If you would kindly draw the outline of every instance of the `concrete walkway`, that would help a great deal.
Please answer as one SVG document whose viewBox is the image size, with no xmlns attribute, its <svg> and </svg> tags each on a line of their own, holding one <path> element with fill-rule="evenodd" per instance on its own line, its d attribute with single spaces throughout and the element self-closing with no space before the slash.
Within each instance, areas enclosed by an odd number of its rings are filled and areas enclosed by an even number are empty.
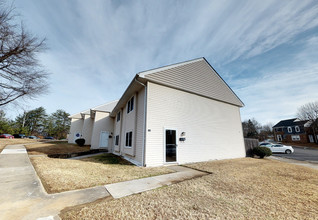
<svg viewBox="0 0 318 220">
<path fill-rule="evenodd" d="M 88 203 L 111 195 L 115 198 L 118 198 L 142 192 L 200 176 L 207 175 L 207 173 L 179 166 L 171 166 L 167 167 L 177 172 L 169 174 L 134 180 L 89 188 L 81 190 L 77 190 L 54 194 L 47 194 L 42 185 L 30 161 L 27 153 L 23 145 L 9 145 L 1 152 L 0 157 L 0 219 L 36 219 L 40 220 L 59 219 L 58 215 L 61 210 L 67 207 Z"/>
<path fill-rule="evenodd" d="M 295 160 L 287 158 L 279 157 L 275 156 L 271 156 L 268 158 L 278 160 L 284 162 L 298 165 L 307 167 L 315 169 L 318 169 L 318 164 L 317 162 L 313 162 L 303 161 Z"/>
<path fill-rule="evenodd" d="M 63 208 L 91 202 L 104 197 L 109 196 L 109 194 L 103 186 L 95 187 L 82 190 L 71 191 L 55 194 L 47 194 L 44 189 L 30 161 L 27 153 L 23 145 L 9 145 L 1 152 L 0 157 L 0 219 L 32 219 L 32 220 L 40 218 L 51 219 L 58 219 L 58 214 Z"/>
<path fill-rule="evenodd" d="M 138 193 L 169 185 L 189 179 L 195 178 L 200 176 L 207 175 L 207 173 L 199 171 L 184 167 L 176 166 L 167 167 L 177 172 L 163 175 L 156 176 L 140 179 L 111 184 L 105 185 L 108 192 L 115 198 L 119 198 Z"/>
</svg>

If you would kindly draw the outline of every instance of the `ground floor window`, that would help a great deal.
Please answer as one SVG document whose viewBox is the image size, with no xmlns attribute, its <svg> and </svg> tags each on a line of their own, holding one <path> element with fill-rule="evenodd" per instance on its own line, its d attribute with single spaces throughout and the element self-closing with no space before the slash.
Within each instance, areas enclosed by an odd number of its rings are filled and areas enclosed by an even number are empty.
<svg viewBox="0 0 318 220">
<path fill-rule="evenodd" d="M 277 135 L 277 141 L 282 141 L 282 136 L 281 135 Z"/>
<path fill-rule="evenodd" d="M 132 132 L 127 132 L 126 134 L 126 138 L 125 143 L 126 141 L 125 146 L 128 147 L 132 147 Z"/>
<path fill-rule="evenodd" d="M 115 145 L 118 146 L 119 144 L 119 135 L 116 135 L 115 138 Z"/>
<path fill-rule="evenodd" d="M 291 136 L 292 140 L 293 141 L 300 141 L 300 136 L 298 135 L 293 135 Z"/>
</svg>

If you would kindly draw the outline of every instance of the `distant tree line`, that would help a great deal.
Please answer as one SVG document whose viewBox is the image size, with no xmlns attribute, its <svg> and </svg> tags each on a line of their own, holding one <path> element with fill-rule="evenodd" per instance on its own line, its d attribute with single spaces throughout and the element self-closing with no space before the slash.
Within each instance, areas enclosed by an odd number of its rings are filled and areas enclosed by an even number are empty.
<svg viewBox="0 0 318 220">
<path fill-rule="evenodd" d="M 267 125 L 262 125 L 257 121 L 253 118 L 251 119 L 249 119 L 242 122 L 243 132 L 244 137 L 247 138 L 251 138 L 258 139 L 261 141 L 268 139 L 273 138 L 273 129 L 272 131 L 273 124 L 271 123 L 265 124 Z"/>
<path fill-rule="evenodd" d="M 48 115 L 43 107 L 40 107 L 29 111 L 25 111 L 21 114 L 16 117 L 14 121 L 7 118 L 5 112 L 2 110 L 0 110 L 0 133 L 19 134 L 24 134 L 28 136 L 32 135 L 37 136 L 41 136 L 45 137 L 47 136 L 51 136 L 57 139 L 62 139 L 67 137 L 68 132 L 70 128 L 70 119 L 68 118 L 70 114 L 60 109 L 53 113 Z"/>
</svg>

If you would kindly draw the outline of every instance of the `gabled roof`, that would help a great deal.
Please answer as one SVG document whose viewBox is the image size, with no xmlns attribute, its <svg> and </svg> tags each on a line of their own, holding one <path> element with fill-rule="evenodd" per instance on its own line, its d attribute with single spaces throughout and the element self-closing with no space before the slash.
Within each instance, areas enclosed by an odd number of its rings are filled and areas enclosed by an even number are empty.
<svg viewBox="0 0 318 220">
<path fill-rule="evenodd" d="M 77 118 L 78 119 L 82 118 L 81 113 L 78 113 L 74 114 L 68 117 L 69 118 L 75 118 L 73 119 Z"/>
<path fill-rule="evenodd" d="M 220 101 L 240 107 L 244 106 L 243 102 L 238 97 L 220 76 L 206 60 L 205 58 L 199 58 L 193 60 L 162 67 L 138 73 L 131 82 L 113 110 L 110 115 L 114 117 L 120 108 L 122 108 L 135 92 L 139 90 L 143 87 L 141 83 L 146 84 L 147 81 L 152 82 L 198 95 Z"/>
<path fill-rule="evenodd" d="M 111 112 L 116 105 L 118 101 L 119 100 L 114 100 L 116 101 L 109 102 L 105 104 L 95 107 L 90 110 L 94 111 L 107 112 Z"/>
<path fill-rule="evenodd" d="M 116 105 L 118 101 L 119 100 L 114 100 L 116 101 L 109 102 L 92 108 L 69 116 L 69 118 L 76 118 L 78 119 L 83 118 L 84 120 L 85 115 L 91 115 L 92 112 L 97 112 L 95 111 L 104 112 L 111 112 Z"/>
<path fill-rule="evenodd" d="M 245 106 L 243 103 L 220 76 L 206 60 L 205 58 L 199 58 L 197 59 L 188 61 L 147 71 L 137 74 L 141 77 L 153 82 L 156 82 L 160 84 L 200 95 L 220 101 L 235 105 L 241 107 Z"/>
<path fill-rule="evenodd" d="M 275 125 L 274 124 L 273 128 L 280 127 L 294 126 L 299 125 L 303 125 L 307 123 L 309 121 L 306 121 L 308 120 L 302 121 L 297 118 L 291 118 L 293 119 L 282 120 Z"/>
</svg>

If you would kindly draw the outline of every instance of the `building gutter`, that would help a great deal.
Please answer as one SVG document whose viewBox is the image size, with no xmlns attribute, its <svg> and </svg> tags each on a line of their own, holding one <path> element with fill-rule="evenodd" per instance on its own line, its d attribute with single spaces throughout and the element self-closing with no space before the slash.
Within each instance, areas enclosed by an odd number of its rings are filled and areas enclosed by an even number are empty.
<svg viewBox="0 0 318 220">
<path fill-rule="evenodd" d="M 145 154 L 146 148 L 145 150 L 146 142 L 146 125 L 147 111 L 146 113 L 147 107 L 147 86 L 141 82 L 139 81 L 138 80 L 136 76 L 135 78 L 135 82 L 136 82 L 141 85 L 145 88 L 144 103 L 144 112 L 143 129 L 143 138 L 142 155 L 142 164 L 140 165 L 145 166 Z"/>
</svg>

